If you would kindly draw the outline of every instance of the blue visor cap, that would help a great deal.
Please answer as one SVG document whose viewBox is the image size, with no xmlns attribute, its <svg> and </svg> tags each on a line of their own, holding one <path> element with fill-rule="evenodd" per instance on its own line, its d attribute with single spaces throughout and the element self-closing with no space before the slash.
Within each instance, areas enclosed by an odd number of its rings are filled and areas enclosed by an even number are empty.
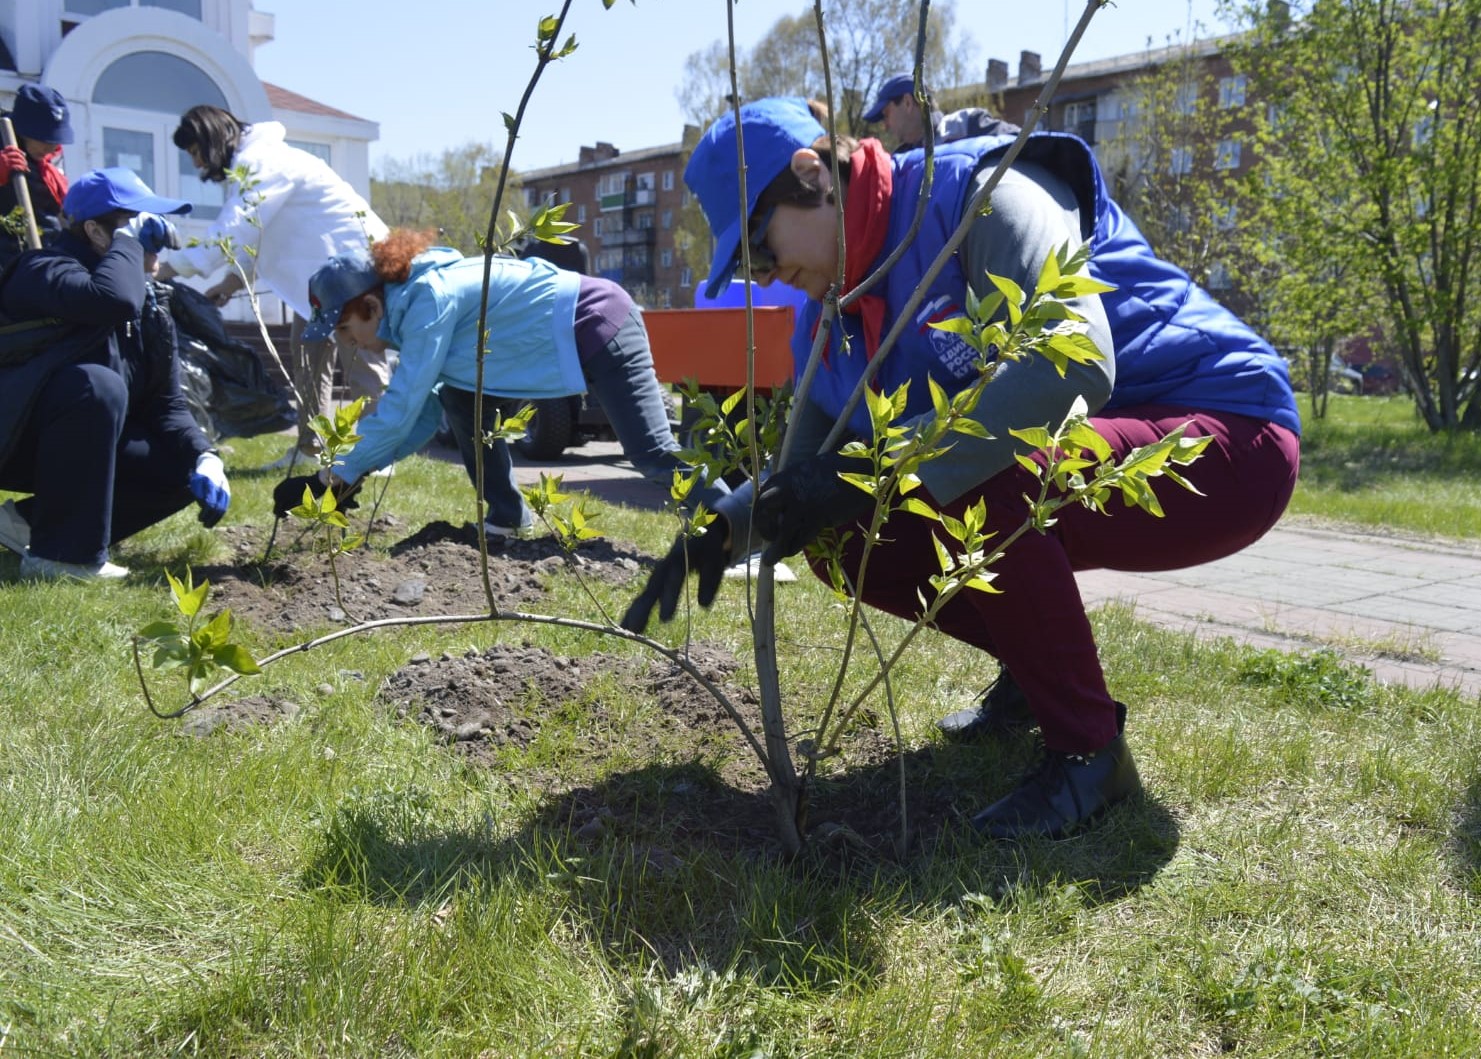
<svg viewBox="0 0 1481 1059">
<path fill-rule="evenodd" d="M 740 241 L 759 197 L 769 183 L 790 166 L 793 154 L 800 148 L 810 147 L 826 133 L 801 97 L 762 99 L 742 106 L 740 112 L 747 176 L 745 213 L 740 212 L 738 157 L 734 110 L 725 114 L 709 127 L 694 148 L 684 174 L 685 183 L 696 196 L 715 239 L 712 265 L 705 287 L 705 296 L 713 300 L 729 283 L 739 264 Z"/>
<path fill-rule="evenodd" d="M 312 309 L 312 315 L 305 327 L 303 336 L 306 341 L 320 341 L 329 337 L 339 322 L 347 303 L 378 286 L 381 282 L 370 257 L 360 251 L 336 255 L 314 273 L 309 281 L 309 298 Z"/>
<path fill-rule="evenodd" d="M 89 171 L 71 185 L 63 200 L 62 211 L 71 221 L 78 222 L 89 220 L 117 210 L 165 215 L 190 213 L 192 206 L 191 202 L 156 195 L 132 170 L 121 166 Z"/>
<path fill-rule="evenodd" d="M 862 117 L 864 121 L 872 123 L 880 121 L 888 104 L 905 96 L 914 94 L 914 76 L 908 73 L 893 76 L 884 82 L 876 96 L 873 105 Z"/>
</svg>

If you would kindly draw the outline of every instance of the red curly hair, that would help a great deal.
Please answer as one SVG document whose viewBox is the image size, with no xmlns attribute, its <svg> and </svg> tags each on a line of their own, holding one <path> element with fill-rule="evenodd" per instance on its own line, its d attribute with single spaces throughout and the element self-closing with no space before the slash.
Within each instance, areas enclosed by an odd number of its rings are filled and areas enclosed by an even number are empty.
<svg viewBox="0 0 1481 1059">
<path fill-rule="evenodd" d="M 399 228 L 392 230 L 385 238 L 371 244 L 370 251 L 375 270 L 381 281 L 379 285 L 347 302 L 340 319 L 347 319 L 351 313 L 362 319 L 369 319 L 371 315 L 367 299 L 372 295 L 384 302 L 384 284 L 389 283 L 404 283 L 409 277 L 412 260 L 434 244 L 437 233 L 432 229 L 419 230 Z"/>
</svg>

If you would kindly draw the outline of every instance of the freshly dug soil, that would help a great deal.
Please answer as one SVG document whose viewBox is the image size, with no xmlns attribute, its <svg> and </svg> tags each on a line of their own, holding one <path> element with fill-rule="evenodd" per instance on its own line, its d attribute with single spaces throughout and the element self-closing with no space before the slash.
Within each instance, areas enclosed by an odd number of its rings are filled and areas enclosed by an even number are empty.
<svg viewBox="0 0 1481 1059">
<path fill-rule="evenodd" d="M 293 548 L 292 528 L 285 524 L 273 555 L 264 564 L 260 529 L 229 531 L 226 538 L 234 544 L 236 562 L 195 568 L 195 579 L 211 581 L 210 611 L 229 607 L 235 620 L 262 628 L 295 632 L 363 621 L 414 615 L 486 614 L 475 527 L 435 521 L 383 551 L 363 545 L 335 558 L 339 584 L 338 600 L 327 557 L 310 552 L 305 541 Z M 584 543 L 573 556 L 567 556 L 551 537 L 489 543 L 489 579 L 497 605 L 516 610 L 544 596 L 543 578 L 570 562 L 586 576 L 621 584 L 638 577 L 640 553 L 601 539 Z M 392 517 L 381 517 L 372 528 L 372 538 L 394 536 L 401 524 Z"/>
</svg>

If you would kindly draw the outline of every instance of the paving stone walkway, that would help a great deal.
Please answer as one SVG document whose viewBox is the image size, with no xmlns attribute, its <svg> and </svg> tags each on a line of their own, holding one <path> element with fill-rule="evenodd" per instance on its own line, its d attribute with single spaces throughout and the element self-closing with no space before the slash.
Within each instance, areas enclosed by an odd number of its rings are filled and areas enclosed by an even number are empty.
<svg viewBox="0 0 1481 1059">
<path fill-rule="evenodd" d="M 1329 645 L 1371 669 L 1378 679 L 1419 687 L 1452 686 L 1471 696 L 1481 696 L 1481 543 L 1431 541 L 1330 529 L 1288 520 L 1247 550 L 1227 559 L 1184 570 L 1145 574 L 1092 570 L 1079 576 L 1087 607 L 1117 601 L 1131 605 L 1138 619 L 1163 627 L 1189 631 L 1202 638 L 1228 637 L 1240 642 L 1299 652 Z M 553 463 L 520 463 L 517 473 L 522 481 L 536 482 L 541 471 L 563 474 L 567 483 L 613 502 L 656 507 L 661 499 L 656 489 L 640 479 L 613 443 L 588 443 Z"/>
</svg>

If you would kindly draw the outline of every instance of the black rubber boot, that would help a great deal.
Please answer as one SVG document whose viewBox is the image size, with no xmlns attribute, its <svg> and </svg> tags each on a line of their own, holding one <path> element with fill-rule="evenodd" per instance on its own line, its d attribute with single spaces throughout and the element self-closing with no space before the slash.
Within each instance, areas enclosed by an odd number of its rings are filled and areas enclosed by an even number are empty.
<svg viewBox="0 0 1481 1059">
<path fill-rule="evenodd" d="M 1123 732 L 1105 747 L 1091 754 L 1071 754 L 1046 750 L 1043 762 L 1014 790 L 973 817 L 972 826 L 983 835 L 997 839 L 1015 839 L 1034 835 L 1050 838 L 1062 837 L 1095 819 L 1112 806 L 1142 792 L 1142 784 Z M 1118 703 L 1119 720 L 1124 728 L 1125 707 Z"/>
<path fill-rule="evenodd" d="M 999 736 L 1032 728 L 1035 723 L 1025 695 L 1008 670 L 1004 667 L 977 704 L 954 712 L 938 720 L 937 725 L 946 738 L 953 741 L 971 741 L 979 738 Z"/>
</svg>

